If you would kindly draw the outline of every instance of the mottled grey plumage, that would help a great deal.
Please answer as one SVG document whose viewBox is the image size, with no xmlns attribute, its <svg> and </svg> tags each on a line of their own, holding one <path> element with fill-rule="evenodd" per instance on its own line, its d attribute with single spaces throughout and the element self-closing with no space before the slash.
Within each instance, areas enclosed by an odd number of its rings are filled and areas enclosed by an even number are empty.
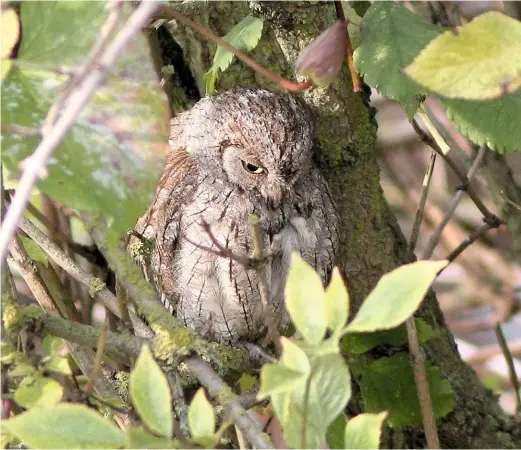
<svg viewBox="0 0 521 450">
<path fill-rule="evenodd" d="M 190 110 L 172 120 L 170 143 L 172 151 L 159 184 L 155 201 L 137 223 L 136 231 L 155 242 L 146 270 L 159 291 L 166 306 L 188 326 L 204 332 L 221 341 L 253 340 L 266 330 L 255 272 L 232 260 L 220 257 L 199 248 L 195 244 L 215 248 L 200 224 L 202 219 L 208 223 L 217 240 L 237 254 L 250 254 L 253 248 L 247 218 L 251 214 L 258 216 L 263 240 L 267 248 L 276 235 L 280 235 L 281 247 L 266 269 L 275 317 L 283 327 L 288 323 L 283 300 L 284 286 L 289 266 L 291 252 L 295 250 L 318 271 L 324 282 L 334 263 L 337 238 L 337 217 L 326 183 L 312 161 L 312 126 L 304 111 L 294 98 L 265 91 L 236 88 L 215 98 L 204 98 Z"/>
</svg>

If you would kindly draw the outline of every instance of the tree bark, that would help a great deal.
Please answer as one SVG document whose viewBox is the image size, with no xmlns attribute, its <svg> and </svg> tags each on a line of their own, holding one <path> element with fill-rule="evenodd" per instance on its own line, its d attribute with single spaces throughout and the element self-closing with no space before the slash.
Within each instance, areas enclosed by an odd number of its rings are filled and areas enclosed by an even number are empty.
<svg viewBox="0 0 521 450">
<path fill-rule="evenodd" d="M 355 311 L 383 274 L 406 262 L 406 241 L 384 197 L 380 186 L 379 173 L 375 148 L 377 127 L 373 109 L 368 104 L 368 93 L 354 93 L 346 63 L 340 77 L 327 88 L 314 89 L 300 96 L 314 115 L 316 142 L 315 155 L 317 163 L 328 183 L 340 212 L 341 221 L 340 234 L 341 242 L 339 263 L 343 271 Z M 430 361 L 440 368 L 442 377 L 449 380 L 455 393 L 457 405 L 452 413 L 437 423 L 442 447 L 457 448 L 496 448 L 521 446 L 521 426 L 506 418 L 492 393 L 483 387 L 475 372 L 461 360 L 453 337 L 447 328 L 435 296 L 431 291 L 418 313 L 435 329 L 439 337 L 428 342 L 424 347 Z M 337 20 L 334 5 L 328 2 L 202 2 L 171 3 L 170 5 L 222 36 L 248 14 L 254 14 L 265 21 L 261 40 L 251 54 L 255 60 L 279 74 L 291 79 L 295 79 L 294 64 L 301 49 Z M 185 65 L 190 69 L 200 93 L 204 96 L 204 72 L 210 68 L 216 46 L 182 25 L 170 26 L 173 37 L 183 49 Z M 228 69 L 220 75 L 215 92 L 222 92 L 235 85 L 256 86 L 279 92 L 279 88 L 238 61 L 234 61 Z M 387 431 L 382 438 L 382 448 L 416 447 L 425 445 L 422 429 L 418 426 L 399 431 Z"/>
</svg>

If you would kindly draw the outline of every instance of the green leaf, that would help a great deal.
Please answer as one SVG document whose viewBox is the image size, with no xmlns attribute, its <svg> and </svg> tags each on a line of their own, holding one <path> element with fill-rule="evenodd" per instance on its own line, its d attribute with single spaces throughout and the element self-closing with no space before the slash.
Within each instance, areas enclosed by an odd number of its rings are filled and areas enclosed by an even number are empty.
<svg viewBox="0 0 521 450">
<path fill-rule="evenodd" d="M 42 347 L 46 354 L 50 356 L 57 356 L 64 355 L 67 349 L 67 348 L 63 339 L 55 336 L 48 335 L 44 338 L 42 343 Z"/>
<path fill-rule="evenodd" d="M 317 448 L 325 441 L 328 428 L 343 410 L 351 395 L 351 384 L 349 371 L 342 357 L 336 353 L 313 358 L 309 380 L 291 391 L 272 396 L 272 404 L 283 429 L 284 441 L 292 448 L 303 448 L 302 433 L 305 426 L 306 429 L 306 448 Z M 306 396 L 306 387 L 310 387 Z M 307 400 L 307 409 L 305 406 Z"/>
<path fill-rule="evenodd" d="M 132 402 L 143 422 L 153 431 L 164 437 L 170 438 L 172 436 L 173 428 L 171 404 L 172 400 L 171 393 L 165 376 L 155 361 L 149 348 L 147 345 L 143 345 L 142 349 L 130 376 L 130 384 L 129 389 Z"/>
<path fill-rule="evenodd" d="M 282 353 L 280 361 L 283 365 L 294 370 L 298 371 L 303 374 L 309 373 L 310 367 L 310 363 L 308 357 L 304 351 L 293 341 L 285 337 L 281 337 L 280 341 L 282 348 Z"/>
<path fill-rule="evenodd" d="M 367 11 L 363 19 L 361 31 L 361 42 L 354 54 L 354 59 L 357 70 L 364 77 L 364 81 L 387 97 L 398 100 L 411 119 L 427 92 L 424 88 L 405 76 L 402 71 L 414 58 L 425 45 L 441 33 L 441 28 L 421 21 L 418 17 L 406 8 L 393 2 L 375 2 Z"/>
<path fill-rule="evenodd" d="M 364 302 L 354 319 L 346 328 L 346 332 L 367 332 L 393 328 L 402 323 L 416 311 L 439 271 L 447 265 L 448 261 L 420 261 L 402 266 L 383 276 Z"/>
<path fill-rule="evenodd" d="M 348 421 L 345 430 L 345 449 L 378 449 L 380 444 L 380 438 L 382 425 L 387 415 L 387 412 L 383 412 L 379 414 L 361 414 Z"/>
<path fill-rule="evenodd" d="M 43 263 L 47 268 L 48 262 L 47 254 L 43 251 L 39 245 L 35 243 L 32 239 L 24 236 L 20 236 L 23 245 L 28 255 L 32 260 L 37 261 Z"/>
<path fill-rule="evenodd" d="M 153 449 L 176 448 L 174 441 L 167 439 L 155 436 L 149 433 L 142 427 L 131 427 L 126 430 L 126 434 L 127 442 L 126 448 L 133 449 Z"/>
<path fill-rule="evenodd" d="M 43 365 L 43 369 L 47 371 L 61 373 L 66 375 L 70 375 L 72 374 L 68 359 L 67 357 L 53 357 Z"/>
<path fill-rule="evenodd" d="M 404 324 L 399 327 L 388 330 L 377 331 L 372 333 L 349 333 L 342 338 L 342 354 L 356 355 L 364 353 L 379 345 L 389 345 L 399 347 L 407 344 L 408 341 L 407 332 Z M 436 333 L 430 325 L 421 318 L 415 318 L 418 335 L 420 343 L 423 344 L 429 340 L 437 337 Z"/>
<path fill-rule="evenodd" d="M 410 359 L 408 353 L 400 352 L 388 358 L 381 358 L 362 370 L 359 384 L 364 403 L 364 412 L 379 412 L 385 410 L 389 410 L 388 422 L 390 426 L 398 428 L 421 423 L 421 415 L 418 397 Z M 440 375 L 440 369 L 426 362 L 427 375 L 434 413 L 436 418 L 444 417 L 455 408 L 454 394 L 448 380 L 441 380 Z"/>
<path fill-rule="evenodd" d="M 291 391 L 301 386 L 305 383 L 307 376 L 301 372 L 284 366 L 279 364 L 265 364 L 261 369 L 260 379 L 261 385 L 257 397 L 260 400 L 273 396 L 280 393 Z"/>
<path fill-rule="evenodd" d="M 256 46 L 261 38 L 263 26 L 263 21 L 251 15 L 248 15 L 233 27 L 223 38 L 227 42 L 240 51 L 247 52 L 253 50 Z M 220 46 L 218 46 L 214 57 L 212 66 L 209 71 L 205 74 L 206 94 L 211 96 L 214 91 L 215 82 L 220 71 L 226 70 L 233 60 L 234 56 L 231 52 Z"/>
<path fill-rule="evenodd" d="M 432 41 L 405 70 L 406 74 L 414 80 L 437 94 L 450 98 L 459 98 L 471 100 L 480 100 L 496 98 L 508 92 L 513 92 L 521 86 L 521 53 L 518 46 L 521 41 L 521 22 L 498 12 L 492 11 L 480 15 L 469 23 L 458 28 L 457 35 L 452 31 L 447 31 Z"/>
<path fill-rule="evenodd" d="M 243 373 L 238 382 L 239 386 L 240 393 L 242 394 L 249 391 L 257 385 L 258 385 L 258 381 L 257 377 L 249 375 L 250 374 Z"/>
<path fill-rule="evenodd" d="M 8 58 L 17 42 L 18 41 L 20 29 L 19 28 L 19 21 L 18 16 L 15 11 L 11 8 L 7 8 L 1 10 L 1 36 L 2 38 L 0 42 L 1 48 L 1 59 Z"/>
<path fill-rule="evenodd" d="M 190 405 L 188 411 L 188 419 L 191 432 L 194 440 L 201 445 L 208 448 L 212 447 L 215 428 L 215 417 L 213 409 L 207 399 L 203 388 L 199 388 Z"/>
<path fill-rule="evenodd" d="M 482 146 L 487 145 L 490 149 L 500 152 L 521 151 L 521 129 L 518 125 L 518 120 L 521 114 L 521 91 L 504 96 L 499 99 L 481 102 L 458 100 L 441 99 L 442 104 L 446 111 L 448 117 L 458 130 L 477 145 Z"/>
<path fill-rule="evenodd" d="M 60 404 L 53 407 L 36 408 L 16 416 L 16 417 L 3 422 L 4 427 L 23 441 L 24 444 L 31 448 L 53 449 L 102 448 L 119 448 L 125 445 L 125 439 L 123 434 L 119 429 L 92 410 L 82 405 L 72 404 Z"/>
<path fill-rule="evenodd" d="M 348 317 L 349 305 L 349 296 L 341 275 L 337 267 L 334 267 L 331 280 L 325 291 L 325 298 L 328 327 L 330 329 L 334 332 L 344 327 Z"/>
<path fill-rule="evenodd" d="M 145 36 L 138 34 L 122 54 L 106 81 L 96 92 L 89 105 L 52 155 L 48 167 L 49 176 L 38 183 L 37 188 L 59 202 L 73 209 L 100 213 L 121 236 L 131 227 L 146 208 L 153 197 L 158 176 L 161 172 L 168 149 L 167 140 L 168 128 L 166 96 L 159 87 Z M 24 31 L 19 54 L 1 87 L 3 101 L 1 107 L 2 125 L 40 129 L 51 106 L 57 99 L 67 78 L 59 74 L 64 65 L 76 64 L 85 59 L 107 15 L 103 2 L 23 2 L 22 7 L 22 24 Z M 15 177 L 20 174 L 19 164 L 32 153 L 40 140 L 10 132 L 2 135 L 2 162 Z M 129 3 L 121 8 L 122 20 L 130 14 L 132 7 Z"/>
<path fill-rule="evenodd" d="M 41 376 L 30 377 L 24 379 L 14 393 L 14 399 L 17 404 L 27 409 L 42 406 L 49 406 L 58 403 L 61 399 L 63 395 L 63 387 L 56 380 Z"/>
<path fill-rule="evenodd" d="M 32 374 L 36 372 L 36 369 L 30 364 L 25 362 L 21 362 L 21 363 L 15 365 L 15 367 L 9 371 L 9 376 L 12 377 L 16 377 L 27 376 Z"/>
<path fill-rule="evenodd" d="M 337 417 L 330 426 L 327 432 L 326 436 L 328 445 L 330 449 L 344 449 L 344 436 L 346 424 L 346 418 L 343 412 L 337 416 Z"/>
<path fill-rule="evenodd" d="M 324 300 L 325 296 L 321 280 L 317 273 L 294 252 L 291 258 L 291 264 L 285 291 L 285 300 L 287 310 L 293 322 L 297 329 L 310 344 L 318 344 L 324 336 L 327 326 L 327 320 L 326 305 Z"/>
</svg>

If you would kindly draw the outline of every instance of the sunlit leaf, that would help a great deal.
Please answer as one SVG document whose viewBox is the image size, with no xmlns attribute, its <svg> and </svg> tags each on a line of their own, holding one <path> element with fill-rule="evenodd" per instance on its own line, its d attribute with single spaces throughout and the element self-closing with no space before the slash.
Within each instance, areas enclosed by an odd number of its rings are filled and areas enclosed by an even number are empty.
<svg viewBox="0 0 521 450">
<path fill-rule="evenodd" d="M 144 345 L 133 369 L 130 376 L 130 384 L 129 389 L 132 402 L 143 422 L 153 431 L 164 437 L 171 437 L 173 430 L 171 403 L 172 402 L 171 393 L 165 376 L 155 361 L 150 350 L 147 345 Z"/>
<path fill-rule="evenodd" d="M 368 332 L 385 329 L 393 328 L 402 323 L 416 311 L 438 273 L 449 261 L 420 261 L 402 266 L 383 276 L 376 286 L 363 303 L 359 311 L 353 320 L 345 329 L 349 332 Z"/>
<path fill-rule="evenodd" d="M 54 449 L 107 448 L 121 448 L 125 443 L 124 434 L 114 425 L 92 410 L 82 405 L 64 403 L 51 407 L 36 408 L 18 415 L 11 419 L 2 422 L 3 426 L 20 439 L 30 448 Z"/>
<path fill-rule="evenodd" d="M 378 449 L 380 444 L 380 438 L 382 425 L 387 415 L 387 412 L 383 412 L 379 414 L 361 414 L 349 420 L 345 429 L 345 449 Z"/>
<path fill-rule="evenodd" d="M 33 377 L 28 377 L 23 380 L 14 393 L 14 399 L 17 404 L 27 409 L 42 406 L 50 406 L 59 402 L 63 395 L 63 387 L 54 379 L 41 376 L 37 376 Z"/>
<path fill-rule="evenodd" d="M 213 436 L 215 429 L 215 417 L 213 409 L 207 399 L 203 388 L 200 388 L 195 395 L 188 409 L 188 419 L 191 433 L 195 441 L 206 447 L 211 447 L 213 442 Z"/>
<path fill-rule="evenodd" d="M 326 312 L 327 314 L 328 328 L 334 331 L 338 330 L 345 325 L 348 317 L 349 307 L 349 296 L 341 275 L 339 270 L 335 267 L 332 274 L 331 280 L 325 291 Z"/>
<path fill-rule="evenodd" d="M 444 97 L 477 100 L 491 99 L 516 90 L 521 86 L 521 53 L 518 46 L 521 41 L 521 22 L 495 11 L 491 11 L 477 17 L 469 23 L 458 28 L 458 32 L 447 31 L 429 43 L 405 70 L 407 75 L 430 90 Z"/>
<path fill-rule="evenodd" d="M 18 16 L 12 8 L 7 8 L 1 10 L 1 39 L 0 43 L 1 47 L 1 59 L 8 58 L 17 42 L 19 37 L 19 21 Z"/>
<path fill-rule="evenodd" d="M 146 431 L 143 427 L 131 427 L 126 430 L 127 445 L 126 447 L 130 449 L 138 449 L 142 448 L 147 449 L 154 449 L 177 448 L 174 441 L 164 438 L 155 436 Z"/>
</svg>

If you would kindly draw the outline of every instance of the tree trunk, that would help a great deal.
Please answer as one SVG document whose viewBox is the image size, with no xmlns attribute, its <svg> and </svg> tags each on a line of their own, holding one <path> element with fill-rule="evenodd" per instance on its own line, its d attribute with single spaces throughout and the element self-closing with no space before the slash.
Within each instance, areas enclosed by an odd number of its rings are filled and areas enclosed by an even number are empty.
<svg viewBox="0 0 521 450">
<path fill-rule="evenodd" d="M 315 120 L 316 150 L 316 161 L 328 183 L 341 213 L 341 247 L 339 264 L 342 268 L 355 311 L 383 274 L 406 262 L 406 241 L 383 195 L 379 180 L 379 170 L 375 148 L 377 127 L 373 110 L 368 104 L 368 94 L 353 93 L 349 72 L 346 64 L 340 76 L 330 87 L 310 90 L 301 96 L 312 112 Z M 434 293 L 430 292 L 419 313 L 435 330 L 440 338 L 429 341 L 424 347 L 430 361 L 440 368 L 442 377 L 450 381 L 456 397 L 456 409 L 445 418 L 438 421 L 439 433 L 442 447 L 457 448 L 521 447 L 521 426 L 514 429 L 500 409 L 494 396 L 483 386 L 473 370 L 461 360 L 452 335 L 447 328 Z M 295 78 L 294 63 L 300 50 L 336 20 L 335 8 L 331 2 L 188 2 L 181 4 L 172 2 L 173 7 L 222 36 L 248 14 L 254 14 L 265 21 L 261 41 L 251 53 L 254 59 L 276 73 L 291 79 Z M 216 46 L 180 23 L 170 27 L 174 40 L 182 47 L 186 66 L 190 69 L 200 93 L 204 95 L 204 72 L 210 68 Z M 219 78 L 215 92 L 222 92 L 235 85 L 258 86 L 274 91 L 281 89 L 254 72 L 239 61 L 235 61 Z M 425 444 L 421 426 L 400 430 L 388 430 L 382 437 L 382 448 L 417 447 Z"/>
</svg>

